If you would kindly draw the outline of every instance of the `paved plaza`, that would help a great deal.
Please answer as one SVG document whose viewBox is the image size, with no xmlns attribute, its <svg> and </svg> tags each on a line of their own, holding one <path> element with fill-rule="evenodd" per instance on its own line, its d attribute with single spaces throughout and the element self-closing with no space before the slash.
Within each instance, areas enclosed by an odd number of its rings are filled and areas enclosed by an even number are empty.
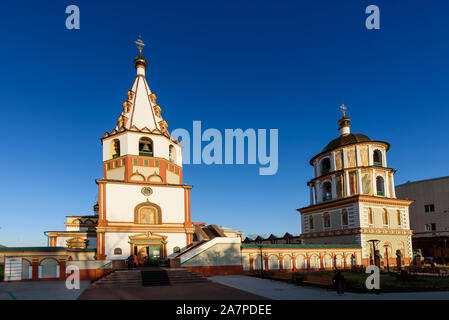
<svg viewBox="0 0 449 320">
<path fill-rule="evenodd" d="M 65 285 L 65 281 L 49 281 L 27 282 L 0 282 L 0 300 L 74 300 L 89 286 L 90 282 L 88 279 L 84 281 L 80 281 L 80 290 L 68 290 Z"/>
<path fill-rule="evenodd" d="M 208 278 L 215 282 L 242 290 L 274 300 L 445 300 L 449 299 L 449 291 L 429 292 L 388 293 L 376 294 L 368 294 L 346 293 L 342 296 L 338 296 L 335 291 L 320 288 L 305 286 L 299 286 L 279 281 L 242 275 L 232 275 L 228 276 L 215 276 Z"/>
<path fill-rule="evenodd" d="M 208 278 L 213 282 L 184 285 L 155 286 L 132 288 L 98 288 L 92 287 L 88 288 L 90 281 L 81 281 L 80 290 L 67 290 L 64 281 L 21 282 L 9 283 L 0 282 L 0 300 L 64 300 L 89 299 L 100 300 L 105 299 L 144 300 L 160 299 L 165 300 L 225 300 L 229 299 L 248 300 L 270 299 L 275 300 L 449 300 L 449 292 L 444 291 L 438 292 L 418 292 L 370 294 L 346 293 L 342 296 L 338 296 L 333 290 L 324 289 L 306 286 L 299 286 L 279 281 L 264 279 L 242 275 L 231 275 L 227 276 L 213 276 Z"/>
</svg>

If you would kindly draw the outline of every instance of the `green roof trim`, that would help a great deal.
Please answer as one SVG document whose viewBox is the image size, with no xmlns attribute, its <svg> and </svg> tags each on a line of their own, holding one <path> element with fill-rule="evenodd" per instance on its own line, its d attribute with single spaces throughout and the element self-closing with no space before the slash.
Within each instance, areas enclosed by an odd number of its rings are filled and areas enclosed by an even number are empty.
<svg viewBox="0 0 449 320">
<path fill-rule="evenodd" d="M 95 248 L 77 249 L 72 249 L 64 247 L 3 247 L 5 248 L 0 248 L 0 253 L 3 252 L 56 252 L 61 251 L 80 252 L 95 252 L 96 250 Z"/>
<path fill-rule="evenodd" d="M 258 248 L 260 247 L 268 249 L 341 249 L 345 248 L 350 249 L 361 249 L 361 247 L 356 245 L 350 244 L 262 244 L 242 243 L 241 247 L 244 249 L 246 248 L 250 249 L 253 248 Z"/>
</svg>

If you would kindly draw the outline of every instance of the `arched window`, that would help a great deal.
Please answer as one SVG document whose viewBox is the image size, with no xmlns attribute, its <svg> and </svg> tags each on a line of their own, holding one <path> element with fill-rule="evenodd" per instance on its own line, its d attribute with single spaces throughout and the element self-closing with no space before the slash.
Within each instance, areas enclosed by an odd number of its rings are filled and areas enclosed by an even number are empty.
<svg viewBox="0 0 449 320">
<path fill-rule="evenodd" d="M 136 223 L 141 224 L 161 224 L 161 215 L 160 208 L 153 204 L 149 203 L 145 203 L 136 207 L 135 212 L 135 219 Z"/>
<path fill-rule="evenodd" d="M 115 248 L 114 251 L 114 255 L 122 255 L 122 249 L 120 248 Z"/>
<path fill-rule="evenodd" d="M 59 262 L 54 259 L 48 258 L 50 259 L 45 259 L 40 263 L 39 270 L 40 278 L 58 278 L 59 276 Z"/>
<path fill-rule="evenodd" d="M 342 224 L 343 226 L 347 226 L 348 224 L 348 213 L 346 209 L 343 209 L 342 212 Z"/>
<path fill-rule="evenodd" d="M 289 255 L 285 255 L 283 258 L 283 268 L 284 270 L 288 270 L 292 269 L 292 260 L 290 256 Z"/>
<path fill-rule="evenodd" d="M 24 259 L 22 259 L 22 280 L 25 279 L 32 279 L 32 265 L 28 260 Z"/>
<path fill-rule="evenodd" d="M 310 257 L 310 268 L 315 269 L 321 268 L 320 267 L 320 260 L 318 256 L 316 255 L 314 255 Z"/>
<path fill-rule="evenodd" d="M 145 137 L 141 137 L 139 141 L 139 155 L 142 156 L 148 156 L 153 157 L 153 141 L 149 138 Z"/>
<path fill-rule="evenodd" d="M 385 194 L 384 182 L 384 178 L 380 176 L 377 176 L 376 181 L 377 195 L 380 196 L 384 196 Z"/>
<path fill-rule="evenodd" d="M 382 154 L 380 150 L 374 150 L 373 155 L 373 162 L 374 166 L 377 166 L 382 167 Z"/>
<path fill-rule="evenodd" d="M 331 224 L 330 215 L 328 212 L 325 212 L 323 215 L 323 220 L 324 228 L 330 228 Z"/>
<path fill-rule="evenodd" d="M 263 258 L 263 257 L 260 256 L 262 255 L 258 255 L 254 257 L 253 262 L 253 270 L 261 270 L 262 268 L 265 269 Z"/>
<path fill-rule="evenodd" d="M 388 218 L 388 213 L 387 209 L 383 209 L 382 219 L 383 223 L 384 226 L 388 226 L 389 223 Z"/>
<path fill-rule="evenodd" d="M 398 226 L 401 226 L 401 214 L 400 210 L 397 210 L 396 214 L 397 212 L 397 222 Z"/>
<path fill-rule="evenodd" d="M 273 255 L 271 255 L 268 260 L 268 268 L 271 270 L 276 269 L 274 270 L 279 269 L 279 258 L 277 256 Z"/>
<path fill-rule="evenodd" d="M 368 213 L 368 222 L 370 226 L 374 225 L 373 211 L 372 208 L 367 209 L 369 210 Z"/>
<path fill-rule="evenodd" d="M 314 223 L 313 216 L 309 216 L 309 227 L 312 231 L 314 228 Z"/>
<path fill-rule="evenodd" d="M 172 162 L 176 162 L 176 150 L 174 146 L 172 145 L 170 145 L 169 148 L 169 160 Z"/>
<path fill-rule="evenodd" d="M 322 187 L 323 201 L 333 200 L 332 199 L 332 186 L 330 182 L 328 181 L 323 183 Z"/>
<path fill-rule="evenodd" d="M 326 158 L 321 161 L 321 175 L 325 175 L 330 172 L 331 165 L 330 164 L 330 159 L 328 158 Z"/>
<path fill-rule="evenodd" d="M 115 158 L 120 157 L 120 140 L 118 139 L 114 139 L 111 143 L 111 158 Z"/>
</svg>

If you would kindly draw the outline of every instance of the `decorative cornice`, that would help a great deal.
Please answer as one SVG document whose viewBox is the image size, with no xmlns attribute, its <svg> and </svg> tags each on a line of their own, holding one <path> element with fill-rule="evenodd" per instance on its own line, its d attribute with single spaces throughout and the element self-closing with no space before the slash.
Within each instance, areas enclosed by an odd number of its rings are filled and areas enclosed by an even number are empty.
<svg viewBox="0 0 449 320">
<path fill-rule="evenodd" d="M 330 172 L 330 173 L 320 176 L 319 176 L 308 181 L 307 184 L 312 183 L 318 180 L 323 180 L 327 178 L 331 178 L 332 176 L 340 173 L 344 173 L 346 171 L 353 171 L 365 169 L 382 169 L 379 171 L 392 172 L 393 174 L 398 170 L 396 170 L 392 168 L 375 166 L 374 165 L 370 165 L 368 166 L 359 166 L 353 167 L 343 168 L 339 170 Z"/>
<path fill-rule="evenodd" d="M 179 145 L 181 143 L 177 140 L 175 140 L 169 135 L 168 131 L 164 133 L 157 129 L 151 131 L 147 128 L 145 127 L 141 129 L 139 129 L 133 125 L 130 129 L 123 128 L 120 132 L 115 129 L 110 133 L 106 132 L 102 138 L 100 138 L 102 144 L 105 139 L 114 137 L 126 133 L 133 133 L 149 135 L 155 135 L 162 136 L 168 139 L 171 143 L 175 143 Z"/>
<path fill-rule="evenodd" d="M 364 195 L 357 195 L 330 201 L 321 203 L 311 206 L 301 208 L 296 210 L 302 214 L 316 212 L 314 211 L 319 211 L 325 209 L 329 209 L 346 204 L 361 202 L 365 202 L 378 204 L 393 205 L 398 205 L 402 206 L 407 205 L 407 206 L 414 202 L 414 200 L 408 200 L 392 198 Z"/>
<path fill-rule="evenodd" d="M 378 228 L 354 228 L 350 229 L 333 230 L 316 232 L 308 233 L 301 234 L 301 238 L 308 238 L 327 237 L 344 236 L 348 235 L 365 234 L 394 235 L 398 235 L 411 236 L 413 231 L 409 229 L 400 229 Z"/>
</svg>

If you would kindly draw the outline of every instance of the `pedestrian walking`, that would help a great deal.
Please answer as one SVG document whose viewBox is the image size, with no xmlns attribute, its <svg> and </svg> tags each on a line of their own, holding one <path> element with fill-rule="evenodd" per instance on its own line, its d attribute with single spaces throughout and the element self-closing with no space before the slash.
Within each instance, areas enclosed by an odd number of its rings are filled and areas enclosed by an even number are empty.
<svg viewBox="0 0 449 320">
<path fill-rule="evenodd" d="M 134 257 L 132 254 L 124 261 L 126 261 L 128 268 L 128 270 L 132 270 L 133 269 L 134 261 Z"/>
<path fill-rule="evenodd" d="M 340 270 L 337 270 L 333 279 L 333 283 L 337 293 L 339 296 L 343 294 L 344 294 L 344 276 L 342 275 Z"/>
</svg>

